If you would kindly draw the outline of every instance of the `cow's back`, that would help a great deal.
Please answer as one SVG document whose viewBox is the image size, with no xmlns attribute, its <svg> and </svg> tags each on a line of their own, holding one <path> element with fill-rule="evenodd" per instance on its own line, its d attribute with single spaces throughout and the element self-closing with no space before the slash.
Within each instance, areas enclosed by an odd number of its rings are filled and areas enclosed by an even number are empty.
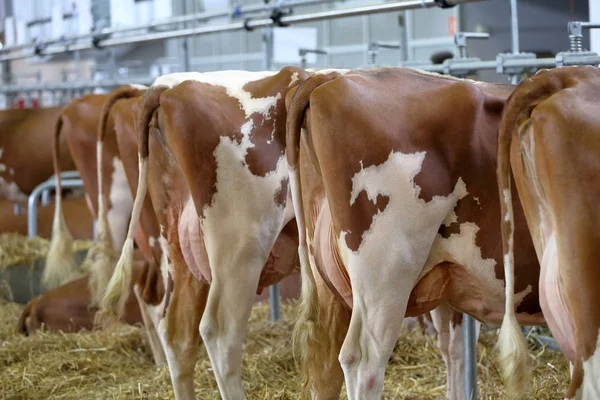
<svg viewBox="0 0 600 400">
<path fill-rule="evenodd" d="M 57 121 L 61 113 L 62 108 L 44 108 L 40 109 L 20 109 L 0 111 L 0 196 L 13 200 L 25 201 L 23 194 L 28 194 L 38 185 L 50 177 L 53 171 L 52 154 L 52 140 Z M 59 143 L 61 155 L 59 159 L 62 170 L 74 170 L 74 164 L 68 149 L 66 139 L 62 137 Z M 9 184 L 14 183 L 16 187 Z"/>
</svg>

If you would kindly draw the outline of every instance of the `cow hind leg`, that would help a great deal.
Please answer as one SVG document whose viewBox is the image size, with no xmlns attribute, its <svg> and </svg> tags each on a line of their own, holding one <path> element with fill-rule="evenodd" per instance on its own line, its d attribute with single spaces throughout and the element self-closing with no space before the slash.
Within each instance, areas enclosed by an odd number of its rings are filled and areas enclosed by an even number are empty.
<svg viewBox="0 0 600 400">
<path fill-rule="evenodd" d="M 343 369 L 349 400 L 361 400 L 380 399 L 382 394 L 386 366 L 401 332 L 405 312 L 411 291 L 418 277 L 418 268 L 394 268 L 389 265 L 380 265 L 387 273 L 373 274 L 371 269 L 363 265 L 350 265 L 348 269 L 350 276 L 353 293 L 353 308 L 348 332 L 341 349 L 339 359 Z"/>
<path fill-rule="evenodd" d="M 180 277 L 176 277 L 164 318 L 159 323 L 158 332 L 166 357 L 176 400 L 195 399 L 194 380 L 194 371 L 198 356 L 201 341 L 197 328 L 203 313 L 209 286 L 205 283 L 197 281 L 191 274 L 187 273 Z"/>
<path fill-rule="evenodd" d="M 317 270 L 313 267 L 313 281 L 304 283 L 302 290 L 306 290 L 309 285 L 315 292 L 307 297 L 312 304 L 302 304 L 301 308 L 311 309 L 318 315 L 309 315 L 302 313 L 303 317 L 298 319 L 294 332 L 294 356 L 299 360 L 303 370 L 304 377 L 302 387 L 304 397 L 319 400 L 339 399 L 344 379 L 343 372 L 338 357 L 342 344 L 347 333 L 350 317 L 350 312 L 336 295 L 330 291 Z"/>
<path fill-rule="evenodd" d="M 248 321 L 258 285 L 261 271 L 265 257 L 257 256 L 251 247 L 242 245 L 236 250 L 221 248 L 216 250 L 210 262 L 212 278 L 205 311 L 199 326 L 199 330 L 207 350 L 220 391 L 222 398 L 226 400 L 245 398 L 241 375 L 242 353 L 242 346 L 246 331 Z M 209 249 L 209 259 L 211 254 Z"/>
<path fill-rule="evenodd" d="M 157 366 L 162 366 L 167 365 L 167 363 L 157 330 L 158 318 L 152 318 L 157 315 L 157 310 L 151 308 L 156 308 L 145 303 L 140 292 L 139 286 L 135 284 L 134 291 L 138 303 L 146 332 L 148 337 L 148 341 L 152 352 L 154 361 Z"/>
</svg>

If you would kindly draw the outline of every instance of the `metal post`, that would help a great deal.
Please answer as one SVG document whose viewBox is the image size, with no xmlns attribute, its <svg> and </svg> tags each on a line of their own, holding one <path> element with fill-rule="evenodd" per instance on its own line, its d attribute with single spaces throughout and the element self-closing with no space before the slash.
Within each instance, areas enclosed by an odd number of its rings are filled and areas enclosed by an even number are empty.
<svg viewBox="0 0 600 400">
<path fill-rule="evenodd" d="M 280 292 L 279 283 L 269 286 L 270 312 L 271 320 L 276 321 L 280 319 Z M 263 42 L 264 40 L 265 62 L 265 70 L 269 71 L 272 69 L 273 57 L 273 28 L 269 26 L 264 31 Z"/>
<path fill-rule="evenodd" d="M 475 321 L 469 314 L 463 314 L 463 340 L 465 352 L 465 384 L 466 400 L 478 400 L 477 370 L 476 334 Z"/>
<path fill-rule="evenodd" d="M 191 72 L 191 67 L 190 55 L 191 41 L 189 35 L 183 39 L 182 47 L 184 68 L 184 72 Z M 183 0 L 182 4 L 183 8 L 183 14 L 184 16 L 188 14 L 187 5 L 187 1 Z M 182 26 L 185 30 L 186 26 L 185 20 Z"/>
<path fill-rule="evenodd" d="M 511 25 L 512 47 L 512 53 L 517 54 L 520 52 L 519 37 L 518 14 L 517 11 L 517 0 L 511 0 Z M 510 75 L 510 81 L 512 84 L 516 84 L 520 81 L 520 77 L 517 75 Z"/>
<path fill-rule="evenodd" d="M 270 311 L 271 321 L 276 321 L 280 319 L 280 288 L 279 283 L 269 286 Z"/>
<path fill-rule="evenodd" d="M 265 56 L 265 70 L 270 71 L 272 67 L 273 59 L 273 28 L 269 26 L 269 27 L 265 28 L 263 37 L 265 48 L 264 46 Z"/>
<path fill-rule="evenodd" d="M 44 206 L 49 204 L 50 200 L 50 189 L 47 189 L 43 191 L 41 197 L 41 204 L 44 205 Z"/>
</svg>

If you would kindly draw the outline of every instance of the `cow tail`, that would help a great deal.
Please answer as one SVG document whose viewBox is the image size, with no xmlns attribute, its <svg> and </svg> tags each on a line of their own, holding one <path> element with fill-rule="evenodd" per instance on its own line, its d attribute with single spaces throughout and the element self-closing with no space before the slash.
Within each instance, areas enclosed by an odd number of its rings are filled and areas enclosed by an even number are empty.
<svg viewBox="0 0 600 400">
<path fill-rule="evenodd" d="M 306 110 L 309 106 L 311 93 L 319 86 L 338 77 L 336 73 L 325 75 L 313 75 L 300 84 L 293 96 L 288 107 L 287 123 L 286 152 L 289 168 L 289 181 L 292 198 L 299 236 L 299 255 L 302 281 L 301 288 L 300 312 L 294 328 L 293 337 L 294 357 L 299 360 L 303 375 L 303 396 L 309 396 L 311 388 L 316 385 L 319 378 L 319 372 L 325 365 L 330 365 L 332 356 L 337 360 L 337 354 L 332 354 L 336 346 L 330 346 L 330 341 L 335 340 L 335 336 L 332 332 L 336 324 L 336 316 L 328 314 L 338 311 L 339 304 L 331 299 L 319 298 L 318 284 L 309 261 L 306 226 L 300 181 L 300 172 L 298 166 L 301 132 Z M 329 308 L 323 303 L 329 303 Z"/>
<path fill-rule="evenodd" d="M 91 306 L 97 306 L 105 290 L 112 275 L 116 261 L 116 253 L 117 249 L 113 249 L 112 234 L 108 221 L 107 210 L 103 185 L 103 143 L 106 135 L 108 118 L 112 107 L 118 100 L 140 96 L 143 92 L 143 89 L 127 85 L 119 88 L 111 92 L 104 104 L 101 112 L 97 135 L 97 167 L 98 189 L 98 221 L 96 239 L 93 246 L 88 252 L 82 266 L 84 270 L 89 271 L 89 275 L 88 286 L 90 290 L 91 300 Z"/>
<path fill-rule="evenodd" d="M 169 88 L 165 86 L 157 86 L 149 89 L 145 94 L 142 100 L 139 118 L 137 122 L 138 142 L 139 169 L 138 186 L 127 236 L 120 257 L 100 303 L 100 308 L 96 316 L 96 324 L 106 326 L 123 316 L 126 302 L 129 295 L 132 277 L 133 262 L 134 240 L 138 226 L 142 206 L 146 195 L 148 182 L 149 130 L 149 124 L 153 114 L 160 105 L 160 95 Z"/>
<path fill-rule="evenodd" d="M 516 318 L 515 302 L 514 239 L 514 222 L 513 205 L 511 189 L 511 174 L 510 155 L 513 136 L 517 135 L 523 123 L 529 119 L 534 108 L 561 88 L 560 80 L 543 79 L 546 72 L 543 71 L 522 82 L 506 102 L 500 126 L 498 141 L 498 156 L 497 177 L 501 208 L 501 228 L 504 257 L 504 269 L 506 285 L 506 294 L 505 313 L 501 327 L 497 345 L 501 375 L 506 385 L 509 397 L 517 399 L 523 395 L 529 382 L 528 351 L 526 342 Z"/>
<path fill-rule="evenodd" d="M 62 205 L 62 190 L 60 174 L 61 174 L 59 159 L 60 144 L 59 140 L 63 124 L 63 115 L 61 114 L 56 123 L 52 146 L 52 150 L 53 162 L 56 186 L 55 205 L 52 229 L 52 236 L 48 251 L 44 270 L 42 276 L 42 283 L 48 289 L 57 287 L 69 280 L 76 274 L 77 268 L 73 255 L 73 238 L 68 228 L 64 217 Z"/>
</svg>

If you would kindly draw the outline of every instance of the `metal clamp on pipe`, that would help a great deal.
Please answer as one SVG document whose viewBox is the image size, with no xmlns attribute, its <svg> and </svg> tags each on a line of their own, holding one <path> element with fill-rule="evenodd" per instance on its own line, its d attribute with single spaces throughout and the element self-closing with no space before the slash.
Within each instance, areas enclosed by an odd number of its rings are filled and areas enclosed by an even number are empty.
<svg viewBox="0 0 600 400">
<path fill-rule="evenodd" d="M 590 29 L 596 29 L 600 28 L 600 23 L 576 21 L 572 21 L 568 23 L 568 29 L 570 45 L 570 52 L 583 52 L 583 28 Z"/>
<path fill-rule="evenodd" d="M 307 54 L 311 53 L 324 55 L 328 54 L 327 51 L 320 49 L 312 49 L 300 48 L 299 51 L 299 55 L 301 59 L 301 66 L 302 68 L 306 68 L 307 64 Z"/>
<path fill-rule="evenodd" d="M 290 25 L 285 23 L 281 21 L 281 19 L 291 14 L 291 12 L 289 13 L 282 12 L 280 8 L 274 8 L 272 12 L 270 16 L 270 17 L 273 21 L 274 26 L 285 27 Z"/>
<path fill-rule="evenodd" d="M 399 43 L 379 42 L 375 41 L 370 43 L 368 48 L 368 52 L 370 59 L 370 63 L 374 66 L 376 66 L 378 62 L 379 49 L 400 49 L 401 47 Z"/>
<path fill-rule="evenodd" d="M 537 55 L 533 53 L 501 53 L 496 56 L 496 71 L 498 74 L 509 75 L 515 75 L 520 76 L 526 73 L 530 73 L 531 74 L 535 73 L 536 69 L 535 67 L 522 65 L 520 66 L 510 66 L 506 63 L 512 61 L 518 62 L 516 61 L 535 60 Z"/>
<path fill-rule="evenodd" d="M 467 48 L 467 43 L 468 39 L 489 39 L 489 33 L 467 32 L 457 32 L 454 36 L 454 41 L 458 55 L 457 57 L 443 61 L 443 73 L 449 75 L 460 77 L 465 77 L 477 71 L 477 69 L 472 67 L 473 63 L 481 62 L 481 59 L 476 57 L 468 57 Z"/>
<path fill-rule="evenodd" d="M 594 62 L 598 57 L 598 53 L 584 50 L 583 45 L 583 29 L 593 29 L 600 28 L 600 23 L 575 21 L 573 21 L 568 23 L 568 29 L 570 48 L 568 52 L 561 52 L 556 55 L 556 67 L 570 66 L 575 65 L 591 64 L 597 66 L 600 62 Z"/>
</svg>

